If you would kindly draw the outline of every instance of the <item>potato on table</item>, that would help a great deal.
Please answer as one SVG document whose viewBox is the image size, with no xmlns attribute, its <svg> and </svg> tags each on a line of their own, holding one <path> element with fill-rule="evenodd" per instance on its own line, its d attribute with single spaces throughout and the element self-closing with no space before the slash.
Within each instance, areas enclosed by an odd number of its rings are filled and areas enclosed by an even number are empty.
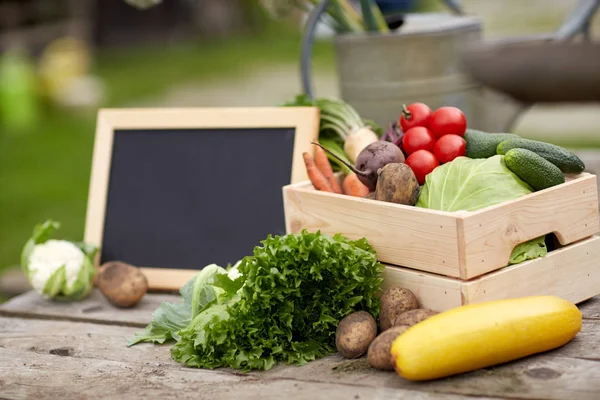
<svg viewBox="0 0 600 400">
<path fill-rule="evenodd" d="M 380 321 L 380 328 L 382 332 L 392 327 L 396 318 L 403 313 L 407 311 L 419 308 L 419 303 L 413 292 L 407 289 L 400 287 L 390 287 L 385 290 L 380 299 L 381 304 Z"/>
<path fill-rule="evenodd" d="M 394 365 L 391 353 L 391 348 L 393 341 L 410 327 L 406 325 L 401 325 L 392 327 L 383 332 L 378 336 L 375 339 L 368 348 L 367 358 L 369 365 L 375 368 L 383 370 L 394 370 Z"/>
<path fill-rule="evenodd" d="M 96 279 L 96 285 L 102 294 L 115 306 L 125 308 L 133 307 L 138 303 L 148 290 L 148 284 L 146 276 L 136 267 L 120 261 L 107 262 L 100 266 Z"/>
<path fill-rule="evenodd" d="M 369 313 L 365 311 L 358 311 L 350 314 L 343 318 L 338 325 L 336 332 L 336 348 L 344 358 L 357 358 L 367 352 L 369 346 L 377 335 L 377 325 L 374 317 Z"/>
<path fill-rule="evenodd" d="M 422 308 L 407 311 L 399 315 L 395 320 L 393 326 L 405 325 L 412 326 L 427 319 L 428 318 L 437 314 L 439 312 L 430 309 Z"/>
</svg>

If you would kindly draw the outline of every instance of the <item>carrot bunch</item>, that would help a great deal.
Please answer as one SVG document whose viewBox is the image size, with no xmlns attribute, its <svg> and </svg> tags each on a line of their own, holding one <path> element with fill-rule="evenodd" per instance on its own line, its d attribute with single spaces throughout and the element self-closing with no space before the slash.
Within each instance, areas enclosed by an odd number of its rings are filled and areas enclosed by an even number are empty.
<svg viewBox="0 0 600 400">
<path fill-rule="evenodd" d="M 304 161 L 309 178 L 316 190 L 340 194 L 344 194 L 359 197 L 364 197 L 369 193 L 369 189 L 357 178 L 356 174 L 351 172 L 346 175 L 341 186 L 340 186 L 327 156 L 325 152 L 322 148 L 315 146 L 315 151 L 314 158 L 307 152 L 303 153 Z"/>
</svg>

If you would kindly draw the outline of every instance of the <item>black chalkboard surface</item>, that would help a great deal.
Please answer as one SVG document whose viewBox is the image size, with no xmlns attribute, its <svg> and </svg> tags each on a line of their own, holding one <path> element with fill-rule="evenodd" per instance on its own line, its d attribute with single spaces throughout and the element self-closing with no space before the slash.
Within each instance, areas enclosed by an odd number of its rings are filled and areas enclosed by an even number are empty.
<svg viewBox="0 0 600 400">
<path fill-rule="evenodd" d="M 295 133 L 293 128 L 279 128 L 262 129 L 196 130 L 115 130 L 103 239 L 102 262 L 118 259 L 137 265 L 186 269 L 198 269 L 211 263 L 224 266 L 252 253 L 253 247 L 270 234 L 285 234 L 282 187 L 290 182 Z"/>
<path fill-rule="evenodd" d="M 309 145 L 318 135 L 318 113 L 303 107 L 293 110 L 286 108 L 258 109 L 196 109 L 163 111 L 163 118 L 170 114 L 170 119 L 158 118 L 151 110 L 141 110 L 104 112 L 99 115 L 86 224 L 86 240 L 101 247 L 97 264 L 119 260 L 142 268 L 149 279 L 150 287 L 157 289 L 178 289 L 194 274 L 205 266 L 214 263 L 224 267 L 252 254 L 253 248 L 270 234 L 281 235 L 286 233 L 282 187 L 293 182 L 307 179 L 301 157 L 304 151 L 313 152 Z M 197 116 L 204 113 L 204 119 Z"/>
</svg>

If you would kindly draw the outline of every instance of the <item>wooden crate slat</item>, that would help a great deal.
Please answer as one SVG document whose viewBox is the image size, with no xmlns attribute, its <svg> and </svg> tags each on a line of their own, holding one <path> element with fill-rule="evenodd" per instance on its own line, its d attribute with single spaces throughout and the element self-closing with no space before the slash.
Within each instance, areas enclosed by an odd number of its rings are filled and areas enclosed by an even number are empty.
<svg viewBox="0 0 600 400">
<path fill-rule="evenodd" d="M 535 295 L 555 295 L 577 304 L 600 294 L 600 236 L 594 236 L 549 253 L 546 257 L 528 261 L 492 272 L 469 281 L 439 276 L 434 274 L 393 266 L 386 266 L 384 274 L 384 287 L 395 286 L 405 287 L 416 293 L 423 307 L 442 311 L 462 305 L 494 300 Z"/>
<path fill-rule="evenodd" d="M 376 251 L 379 260 L 394 264 L 401 260 L 407 265 L 443 275 L 458 276 L 459 261 L 456 217 L 446 213 L 400 206 L 394 204 L 312 190 L 310 183 L 300 183 L 284 187 L 284 206 L 286 217 L 287 232 L 299 232 L 304 229 L 331 234 L 340 233 L 351 239 L 367 238 Z"/>
<path fill-rule="evenodd" d="M 463 237 L 465 253 L 465 257 L 460 278 L 469 279 L 486 273 L 508 264 L 511 252 L 516 245 L 547 234 L 554 233 L 561 244 L 566 245 L 590 236 L 600 231 L 600 220 L 598 216 L 598 202 L 597 181 L 595 175 L 585 174 L 581 178 L 499 205 L 463 217 L 461 233 Z"/>
<path fill-rule="evenodd" d="M 352 239 L 365 237 L 377 252 L 378 259 L 384 263 L 467 280 L 507 266 L 513 248 L 519 244 L 546 234 L 555 233 L 561 244 L 566 245 L 592 236 L 600 231 L 600 220 L 598 210 L 597 178 L 594 174 L 582 173 L 563 184 L 474 212 L 443 212 L 318 191 L 308 182 L 283 187 L 287 232 L 312 231 L 319 230 L 328 234 L 340 233 Z"/>
</svg>

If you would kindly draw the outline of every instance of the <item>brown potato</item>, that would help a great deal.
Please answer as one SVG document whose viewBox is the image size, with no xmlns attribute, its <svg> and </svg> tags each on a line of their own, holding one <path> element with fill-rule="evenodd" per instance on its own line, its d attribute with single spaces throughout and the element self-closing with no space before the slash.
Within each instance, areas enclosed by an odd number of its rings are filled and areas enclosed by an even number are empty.
<svg viewBox="0 0 600 400">
<path fill-rule="evenodd" d="M 378 335 L 368 348 L 367 358 L 369 365 L 375 368 L 383 370 L 394 370 L 393 360 L 391 356 L 390 351 L 392 344 L 397 337 L 406 331 L 410 327 L 406 325 L 401 325 L 392 327 Z"/>
<path fill-rule="evenodd" d="M 344 358 L 356 358 L 366 353 L 370 344 L 377 337 L 377 325 L 374 317 L 369 313 L 365 311 L 357 311 L 348 315 L 341 320 L 336 330 L 336 348 Z"/>
<path fill-rule="evenodd" d="M 424 308 L 420 308 L 407 311 L 401 314 L 395 319 L 393 324 L 394 326 L 405 325 L 412 326 L 434 315 L 438 314 L 438 312 L 428 309 Z"/>
<path fill-rule="evenodd" d="M 416 204 L 420 194 L 420 186 L 414 173 L 408 165 L 403 163 L 389 163 L 378 170 L 378 176 L 375 193 L 375 199 L 378 200 L 400 204 L 413 206 Z"/>
<path fill-rule="evenodd" d="M 138 303 L 148 290 L 148 284 L 146 276 L 136 267 L 126 263 L 118 261 L 107 262 L 100 266 L 99 271 L 96 277 L 96 285 L 102 294 L 115 306 L 125 308 L 133 307 Z"/>
<path fill-rule="evenodd" d="M 399 287 L 390 287 L 384 291 L 380 299 L 381 306 L 380 317 L 380 328 L 382 332 L 392 327 L 396 318 L 401 314 L 407 311 L 419 308 L 419 302 L 413 292 L 407 289 Z"/>
</svg>

